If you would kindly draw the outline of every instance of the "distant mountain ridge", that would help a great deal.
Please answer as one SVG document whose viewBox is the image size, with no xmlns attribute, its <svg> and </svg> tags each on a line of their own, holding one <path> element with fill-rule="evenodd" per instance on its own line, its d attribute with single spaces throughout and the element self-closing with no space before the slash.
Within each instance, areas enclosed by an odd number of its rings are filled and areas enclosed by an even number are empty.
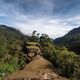
<svg viewBox="0 0 80 80">
<path fill-rule="evenodd" d="M 7 53 L 7 55 L 10 47 L 9 46 L 13 45 L 11 44 L 16 44 L 15 46 L 17 45 L 17 43 L 17 42 L 22 41 L 23 42 L 28 40 L 28 36 L 26 36 L 23 34 L 18 30 L 17 30 L 14 28 L 4 25 L 0 25 L 0 57 L 1 59 L 3 55 L 5 57 L 4 53 Z M 15 47 L 14 47 L 14 48 L 15 48 Z"/>
<path fill-rule="evenodd" d="M 80 35 L 80 27 L 76 28 L 75 28 L 68 33 L 68 35 L 71 34 L 69 35 L 73 34 L 71 35 L 78 34 L 79 33 Z"/>
<path fill-rule="evenodd" d="M 63 45 L 69 48 L 69 50 L 71 50 L 79 54 L 80 54 L 80 27 L 72 29 L 69 33 L 68 33 L 64 36 L 56 39 L 55 38 L 54 43 L 59 45 Z"/>
<path fill-rule="evenodd" d="M 28 36 L 23 34 L 18 30 L 14 28 L 4 25 L 0 25 L 0 39 L 2 34 L 3 37 L 5 37 L 5 39 L 9 39 L 7 38 L 12 39 L 14 36 L 15 38 L 16 39 L 21 39 L 22 38 L 23 39 L 28 37 Z"/>
</svg>

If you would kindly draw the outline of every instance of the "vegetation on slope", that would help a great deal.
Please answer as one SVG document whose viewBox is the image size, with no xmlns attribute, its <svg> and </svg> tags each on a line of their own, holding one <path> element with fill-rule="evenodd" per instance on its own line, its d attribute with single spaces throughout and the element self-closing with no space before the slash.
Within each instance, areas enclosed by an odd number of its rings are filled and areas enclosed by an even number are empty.
<svg viewBox="0 0 80 80">
<path fill-rule="evenodd" d="M 25 65 L 26 64 L 28 64 L 26 59 L 24 55 L 25 55 L 24 47 L 26 46 L 25 43 L 28 42 L 38 42 L 36 43 L 40 44 L 40 46 L 42 54 L 43 57 L 48 60 L 54 65 L 57 70 L 58 73 L 63 76 L 77 80 L 79 80 L 80 78 L 80 56 L 76 54 L 73 52 L 66 50 L 68 49 L 64 47 L 60 47 L 53 44 L 53 40 L 49 38 L 49 36 L 45 34 L 39 35 L 40 34 L 35 32 L 37 31 L 33 31 L 32 35 L 31 37 L 25 36 L 17 30 L 15 30 L 15 29 L 4 26 L 0 26 L 0 76 L 1 78 L 4 77 L 9 74 L 15 71 L 16 70 L 22 69 Z"/>
<path fill-rule="evenodd" d="M 32 39 L 33 37 L 32 41 L 34 39 L 35 42 L 39 42 L 39 43 L 41 46 L 42 54 L 44 57 L 45 58 L 51 62 L 55 67 L 60 75 L 64 76 L 68 78 L 71 78 L 75 80 L 79 80 L 80 79 L 79 75 L 80 77 L 80 56 L 75 54 L 76 53 L 67 50 L 67 48 L 63 47 L 61 47 L 54 45 L 52 39 L 50 39 L 48 35 L 44 34 L 43 33 L 40 37 L 39 34 L 37 37 L 36 32 L 34 33 L 33 31 L 34 35 L 32 35 Z"/>
<path fill-rule="evenodd" d="M 25 60 L 22 54 L 23 53 L 22 49 L 22 45 L 24 41 L 28 41 L 28 36 L 24 36 L 21 32 L 13 28 L 7 27 L 9 26 L 1 25 L 0 26 L 0 77 L 3 77 L 10 73 L 14 72 L 15 70 L 21 68 L 22 66 L 25 62 Z"/>
<path fill-rule="evenodd" d="M 60 38 L 55 39 L 55 41 L 54 42 L 59 45 L 63 45 L 67 47 L 69 50 L 73 51 L 78 54 L 80 54 L 80 27 L 78 28 L 72 29 L 69 33 L 64 36 Z"/>
</svg>

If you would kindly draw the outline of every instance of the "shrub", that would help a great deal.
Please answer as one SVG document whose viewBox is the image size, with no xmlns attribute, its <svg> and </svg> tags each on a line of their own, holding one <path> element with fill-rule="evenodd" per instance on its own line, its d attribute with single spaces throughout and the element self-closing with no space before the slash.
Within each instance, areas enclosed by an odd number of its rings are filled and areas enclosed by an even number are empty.
<svg viewBox="0 0 80 80">
<path fill-rule="evenodd" d="M 7 63 L 1 63 L 0 66 L 0 77 L 3 77 L 13 72 L 17 69 L 18 69 L 18 63 L 16 58 L 14 58 Z"/>
</svg>

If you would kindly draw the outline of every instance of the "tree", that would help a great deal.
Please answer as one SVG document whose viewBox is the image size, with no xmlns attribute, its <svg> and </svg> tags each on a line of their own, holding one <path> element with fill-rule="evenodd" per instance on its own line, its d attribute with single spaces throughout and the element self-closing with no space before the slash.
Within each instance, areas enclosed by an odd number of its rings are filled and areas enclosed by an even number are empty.
<svg viewBox="0 0 80 80">
<path fill-rule="evenodd" d="M 37 42 L 38 41 L 39 33 L 38 34 L 36 30 L 35 29 L 32 33 L 30 41 L 33 42 Z"/>
</svg>

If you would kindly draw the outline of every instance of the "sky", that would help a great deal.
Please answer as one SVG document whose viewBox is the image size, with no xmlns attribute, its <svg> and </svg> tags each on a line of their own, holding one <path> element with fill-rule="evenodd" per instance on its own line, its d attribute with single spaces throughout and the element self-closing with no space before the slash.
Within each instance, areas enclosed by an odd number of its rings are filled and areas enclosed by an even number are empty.
<svg viewBox="0 0 80 80">
<path fill-rule="evenodd" d="M 40 33 L 44 33 L 48 34 L 51 38 L 55 38 L 60 37 L 66 34 L 67 33 L 72 29 L 80 26 L 80 0 L 0 0 L 0 24 L 7 25 L 15 28 L 20 30 L 23 33 L 29 35 L 35 30 Z"/>
</svg>

